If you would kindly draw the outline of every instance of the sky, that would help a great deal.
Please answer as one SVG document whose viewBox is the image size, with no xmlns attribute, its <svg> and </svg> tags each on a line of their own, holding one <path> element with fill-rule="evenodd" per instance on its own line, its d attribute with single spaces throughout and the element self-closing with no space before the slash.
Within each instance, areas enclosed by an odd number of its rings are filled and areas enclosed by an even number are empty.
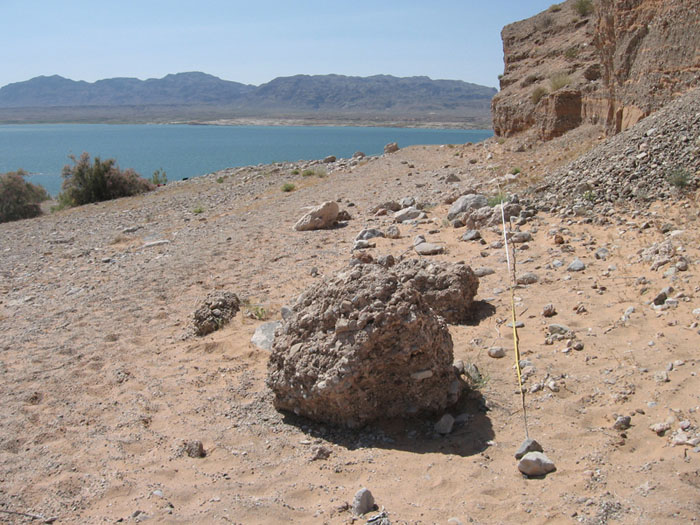
<svg viewBox="0 0 700 525">
<path fill-rule="evenodd" d="M 93 81 L 112 77 L 160 78 L 170 73 L 201 71 L 227 80 L 259 85 L 280 76 L 300 74 L 337 74 L 359 76 L 388 74 L 401 77 L 423 75 L 436 79 L 456 79 L 498 88 L 498 75 L 503 72 L 501 30 L 504 25 L 531 16 L 551 6 L 553 0 L 427 0 L 421 1 L 367 0 L 227 0 L 0 0 L 0 86 L 42 75 L 58 75 L 75 80 Z"/>
</svg>

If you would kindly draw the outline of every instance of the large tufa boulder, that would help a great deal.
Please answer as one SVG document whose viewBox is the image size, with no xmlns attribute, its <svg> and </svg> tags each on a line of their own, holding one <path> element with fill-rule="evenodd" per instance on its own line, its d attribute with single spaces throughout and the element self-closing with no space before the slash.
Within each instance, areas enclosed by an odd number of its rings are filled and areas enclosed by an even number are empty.
<svg viewBox="0 0 700 525">
<path fill-rule="evenodd" d="M 373 420 L 426 413 L 442 413 L 450 401 L 450 387 L 455 390 L 456 375 L 453 369 L 452 340 L 444 319 L 434 313 L 410 279 L 403 279 L 399 273 L 375 264 L 359 264 L 313 286 L 300 296 L 293 308 L 293 313 L 277 332 L 268 366 L 267 384 L 275 394 L 275 408 L 293 412 L 315 420 L 351 427 L 359 427 Z"/>
<path fill-rule="evenodd" d="M 215 331 L 221 328 L 233 318 L 240 308 L 240 300 L 234 293 L 218 291 L 209 294 L 198 306 L 194 314 L 194 328 L 196 335 L 203 336 Z"/>
<path fill-rule="evenodd" d="M 299 231 L 303 231 L 323 229 L 329 229 L 334 225 L 339 213 L 339 207 L 337 203 L 332 201 L 328 201 L 318 206 L 311 208 L 305 215 L 300 218 L 294 226 L 294 230 Z"/>
<path fill-rule="evenodd" d="M 479 287 L 479 280 L 470 267 L 462 263 L 431 262 L 424 259 L 405 259 L 396 265 L 394 269 L 402 282 L 410 282 L 432 309 L 449 323 L 457 324 L 462 323 L 470 318 L 473 301 Z"/>
</svg>

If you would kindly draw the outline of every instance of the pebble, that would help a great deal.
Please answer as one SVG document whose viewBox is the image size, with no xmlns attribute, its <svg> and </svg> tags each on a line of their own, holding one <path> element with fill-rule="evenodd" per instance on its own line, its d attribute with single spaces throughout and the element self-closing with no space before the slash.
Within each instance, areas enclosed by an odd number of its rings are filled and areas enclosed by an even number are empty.
<svg viewBox="0 0 700 525">
<path fill-rule="evenodd" d="M 145 243 L 142 247 L 143 248 L 148 248 L 160 246 L 170 244 L 171 240 L 155 240 L 157 241 L 153 241 Z"/>
<path fill-rule="evenodd" d="M 670 423 L 665 422 L 661 422 L 652 425 L 648 428 L 660 436 L 663 436 L 665 432 L 669 430 L 671 427 Z"/>
<path fill-rule="evenodd" d="M 510 239 L 512 243 L 523 243 L 528 242 L 533 240 L 533 238 L 530 232 L 515 232 Z"/>
<path fill-rule="evenodd" d="M 557 314 L 556 307 L 552 304 L 550 303 L 545 305 L 542 312 L 542 316 L 547 318 L 552 317 Z"/>
<path fill-rule="evenodd" d="M 488 355 L 493 358 L 497 358 L 496 359 L 505 357 L 505 352 L 504 348 L 500 347 L 490 347 L 488 351 Z"/>
<path fill-rule="evenodd" d="M 533 284 L 539 281 L 537 275 L 531 272 L 527 272 L 517 277 L 516 284 L 526 285 Z"/>
<path fill-rule="evenodd" d="M 580 259 L 576 258 L 568 265 L 567 270 L 568 271 L 576 272 L 583 271 L 586 267 L 585 265 Z"/>
<path fill-rule="evenodd" d="M 630 428 L 631 424 L 631 416 L 618 416 L 613 426 L 614 430 L 622 431 Z"/>
<path fill-rule="evenodd" d="M 198 440 L 189 440 L 184 442 L 183 446 L 183 450 L 186 454 L 188 456 L 192 458 L 203 458 L 206 454 L 202 442 Z"/>
<path fill-rule="evenodd" d="M 435 255 L 444 253 L 444 247 L 436 244 L 425 242 L 423 242 L 413 247 L 419 255 Z"/>
<path fill-rule="evenodd" d="M 479 231 L 477 230 L 469 230 L 461 236 L 461 240 L 466 241 L 472 241 L 481 239 L 481 235 Z"/>
<path fill-rule="evenodd" d="M 529 452 L 519 460 L 518 467 L 519 471 L 527 476 L 542 476 L 547 474 L 556 470 L 555 464 L 542 452 Z"/>
<path fill-rule="evenodd" d="M 352 505 L 352 510 L 355 515 L 360 516 L 365 514 L 369 512 L 374 509 L 375 505 L 375 501 L 373 496 L 369 489 L 365 488 L 362 488 L 355 494 Z"/>
<path fill-rule="evenodd" d="M 496 271 L 491 268 L 487 267 L 482 267 L 474 269 L 474 274 L 478 277 L 482 277 L 494 274 L 495 272 Z"/>
<path fill-rule="evenodd" d="M 516 321 L 515 326 L 517 328 L 522 328 L 525 326 L 524 322 L 520 321 Z M 506 324 L 506 327 L 511 328 L 513 327 L 513 323 L 511 322 L 510 322 Z"/>
<path fill-rule="evenodd" d="M 570 333 L 571 331 L 568 327 L 562 324 L 553 323 L 548 326 L 549 333 L 553 335 L 565 335 Z"/>
<path fill-rule="evenodd" d="M 670 381 L 669 376 L 667 371 L 660 371 L 662 372 L 657 372 L 654 377 L 656 382 L 661 383 L 668 382 Z"/>
<path fill-rule="evenodd" d="M 515 454 L 515 459 L 520 459 L 526 454 L 530 452 L 543 452 L 542 446 L 534 439 L 529 438 L 524 440 L 518 449 Z"/>
</svg>

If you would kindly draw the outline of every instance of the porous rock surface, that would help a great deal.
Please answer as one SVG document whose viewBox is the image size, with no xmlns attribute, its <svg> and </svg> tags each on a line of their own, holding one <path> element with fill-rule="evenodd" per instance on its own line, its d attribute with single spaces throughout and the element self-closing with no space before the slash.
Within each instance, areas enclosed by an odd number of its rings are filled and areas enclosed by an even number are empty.
<svg viewBox="0 0 700 525">
<path fill-rule="evenodd" d="M 442 262 L 434 262 L 423 259 L 404 259 L 396 265 L 395 270 L 402 282 L 410 282 L 412 286 L 416 288 L 431 308 L 449 323 L 458 324 L 469 319 L 474 298 L 478 290 L 479 280 L 470 267 L 462 262 L 454 264 Z"/>
<path fill-rule="evenodd" d="M 202 336 L 208 334 L 217 330 L 230 321 L 240 309 L 240 300 L 234 293 L 217 291 L 209 294 L 200 304 L 194 312 L 194 328 L 196 335 Z"/>
<path fill-rule="evenodd" d="M 457 379 L 453 370 L 453 343 L 444 319 L 434 313 L 411 279 L 404 279 L 401 272 L 374 264 L 360 264 L 345 270 L 333 277 L 315 284 L 301 295 L 293 307 L 293 314 L 278 331 L 268 365 L 267 385 L 273 390 L 275 407 L 320 421 L 351 427 L 359 427 L 376 419 L 440 412 L 448 406 L 449 386 Z"/>
</svg>

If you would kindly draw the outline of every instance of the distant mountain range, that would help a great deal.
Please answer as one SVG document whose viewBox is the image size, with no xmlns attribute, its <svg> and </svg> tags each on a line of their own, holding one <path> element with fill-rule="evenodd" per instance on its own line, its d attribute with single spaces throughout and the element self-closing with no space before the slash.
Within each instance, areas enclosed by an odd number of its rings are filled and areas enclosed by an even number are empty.
<svg viewBox="0 0 700 525">
<path fill-rule="evenodd" d="M 121 118 L 131 121 L 139 120 L 138 115 L 148 120 L 177 119 L 221 119 L 245 117 L 283 117 L 318 118 L 327 117 L 428 120 L 451 116 L 458 121 L 481 120 L 489 115 L 491 98 L 496 94 L 497 89 L 455 80 L 433 80 L 427 77 L 399 78 L 387 75 L 364 77 L 329 75 L 279 77 L 265 84 L 254 86 L 225 80 L 200 72 L 169 74 L 161 79 L 112 78 L 93 82 L 75 81 L 58 76 L 42 76 L 0 88 L 0 121 L 79 121 L 84 120 L 109 121 Z"/>
</svg>

